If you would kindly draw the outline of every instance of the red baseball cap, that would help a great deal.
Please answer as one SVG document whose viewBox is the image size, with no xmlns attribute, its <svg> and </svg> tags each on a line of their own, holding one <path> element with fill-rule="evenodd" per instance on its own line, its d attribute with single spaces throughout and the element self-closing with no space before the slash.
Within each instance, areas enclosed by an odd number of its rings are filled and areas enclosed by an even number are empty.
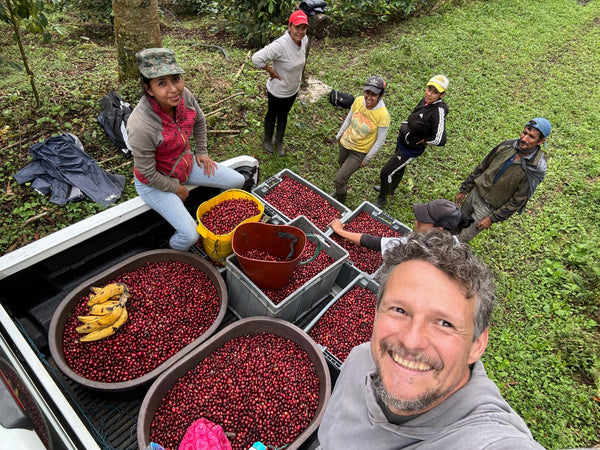
<svg viewBox="0 0 600 450">
<path fill-rule="evenodd" d="M 308 25 L 308 19 L 306 14 L 301 10 L 295 10 L 290 16 L 289 20 L 289 24 L 293 24 L 293 25 L 297 26 L 301 24 L 305 24 Z"/>
</svg>

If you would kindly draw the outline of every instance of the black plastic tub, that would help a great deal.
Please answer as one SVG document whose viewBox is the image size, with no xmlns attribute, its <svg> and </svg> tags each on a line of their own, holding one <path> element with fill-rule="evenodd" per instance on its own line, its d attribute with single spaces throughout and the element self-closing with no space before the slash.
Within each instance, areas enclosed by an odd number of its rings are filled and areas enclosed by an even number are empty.
<svg viewBox="0 0 600 450">
<path fill-rule="evenodd" d="M 116 392 L 132 390 L 148 384 L 185 355 L 197 347 L 217 330 L 227 311 L 228 298 L 227 289 L 223 278 L 215 267 L 202 257 L 191 253 L 167 249 L 144 252 L 129 258 L 109 269 L 87 280 L 71 291 L 57 308 L 50 323 L 48 340 L 51 354 L 58 368 L 68 377 L 74 381 L 88 388 L 100 391 L 111 392 Z M 166 261 L 178 261 L 197 268 L 207 275 L 215 287 L 220 300 L 220 309 L 214 322 L 203 334 L 151 371 L 140 377 L 131 380 L 111 383 L 94 381 L 84 377 L 73 371 L 66 361 L 63 350 L 63 334 L 65 325 L 71 313 L 80 300 L 89 293 L 91 286 L 97 286 L 105 284 L 116 276 L 133 270 L 145 264 Z"/>
<path fill-rule="evenodd" d="M 265 332 L 272 333 L 295 342 L 308 354 L 309 359 L 313 363 L 319 379 L 319 403 L 313 419 L 307 428 L 299 434 L 297 438 L 287 446 L 286 450 L 298 449 L 318 428 L 331 392 L 331 380 L 329 370 L 321 350 L 311 338 L 302 330 L 289 322 L 280 319 L 260 316 L 242 319 L 229 325 L 183 358 L 156 379 L 147 392 L 140 408 L 137 427 L 137 433 L 139 448 L 143 450 L 150 444 L 151 423 L 162 400 L 177 381 L 195 367 L 206 357 L 229 341 L 240 336 Z"/>
</svg>

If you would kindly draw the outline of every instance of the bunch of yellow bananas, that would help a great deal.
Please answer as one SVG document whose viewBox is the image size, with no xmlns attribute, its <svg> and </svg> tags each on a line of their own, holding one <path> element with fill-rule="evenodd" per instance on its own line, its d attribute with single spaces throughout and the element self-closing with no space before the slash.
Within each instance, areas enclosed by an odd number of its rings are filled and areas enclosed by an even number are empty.
<svg viewBox="0 0 600 450">
<path fill-rule="evenodd" d="M 112 283 L 102 288 L 92 287 L 92 293 L 87 304 L 90 308 L 90 315 L 84 316 L 78 316 L 78 318 L 83 324 L 76 328 L 77 333 L 86 334 L 80 338 L 80 342 L 86 342 L 95 341 L 113 335 L 116 331 L 120 329 L 127 319 L 128 315 L 126 307 L 126 303 L 129 296 L 127 286 L 121 283 Z"/>
</svg>

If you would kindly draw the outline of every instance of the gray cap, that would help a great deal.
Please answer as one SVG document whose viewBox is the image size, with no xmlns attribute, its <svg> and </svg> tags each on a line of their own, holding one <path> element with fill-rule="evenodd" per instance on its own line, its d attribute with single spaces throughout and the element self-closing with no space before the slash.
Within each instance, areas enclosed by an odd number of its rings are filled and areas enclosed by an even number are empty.
<svg viewBox="0 0 600 450">
<path fill-rule="evenodd" d="M 448 231 L 454 230 L 459 225 L 461 218 L 461 212 L 459 206 L 449 200 L 443 199 L 439 199 L 426 203 L 419 203 L 413 204 L 413 209 L 415 217 L 418 221 L 425 223 L 431 223 Z"/>
<path fill-rule="evenodd" d="M 136 53 L 136 57 L 140 72 L 145 77 L 150 79 L 168 75 L 181 74 L 186 72 L 177 64 L 173 50 L 165 48 L 149 48 Z"/>
<path fill-rule="evenodd" d="M 368 78 L 367 82 L 366 82 L 363 90 L 365 91 L 369 90 L 375 94 L 379 94 L 380 93 L 385 89 L 386 85 L 384 81 L 381 77 L 377 76 L 372 76 Z"/>
</svg>

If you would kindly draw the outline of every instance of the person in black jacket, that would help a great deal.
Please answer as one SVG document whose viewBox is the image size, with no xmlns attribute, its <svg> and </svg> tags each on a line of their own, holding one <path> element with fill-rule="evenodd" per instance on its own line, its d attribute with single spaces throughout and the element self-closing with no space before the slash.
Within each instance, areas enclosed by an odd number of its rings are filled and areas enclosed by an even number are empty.
<svg viewBox="0 0 600 450">
<path fill-rule="evenodd" d="M 380 194 L 374 204 L 380 208 L 385 205 L 388 195 L 393 195 L 403 176 L 407 165 L 423 153 L 428 145 L 443 146 L 446 142 L 446 134 L 445 125 L 448 107 L 443 101 L 448 85 L 448 79 L 443 75 L 436 75 L 430 79 L 426 85 L 425 95 L 419 102 L 406 121 L 402 122 L 397 140 L 395 153 L 382 168 L 380 172 L 380 184 L 373 187 Z"/>
</svg>

